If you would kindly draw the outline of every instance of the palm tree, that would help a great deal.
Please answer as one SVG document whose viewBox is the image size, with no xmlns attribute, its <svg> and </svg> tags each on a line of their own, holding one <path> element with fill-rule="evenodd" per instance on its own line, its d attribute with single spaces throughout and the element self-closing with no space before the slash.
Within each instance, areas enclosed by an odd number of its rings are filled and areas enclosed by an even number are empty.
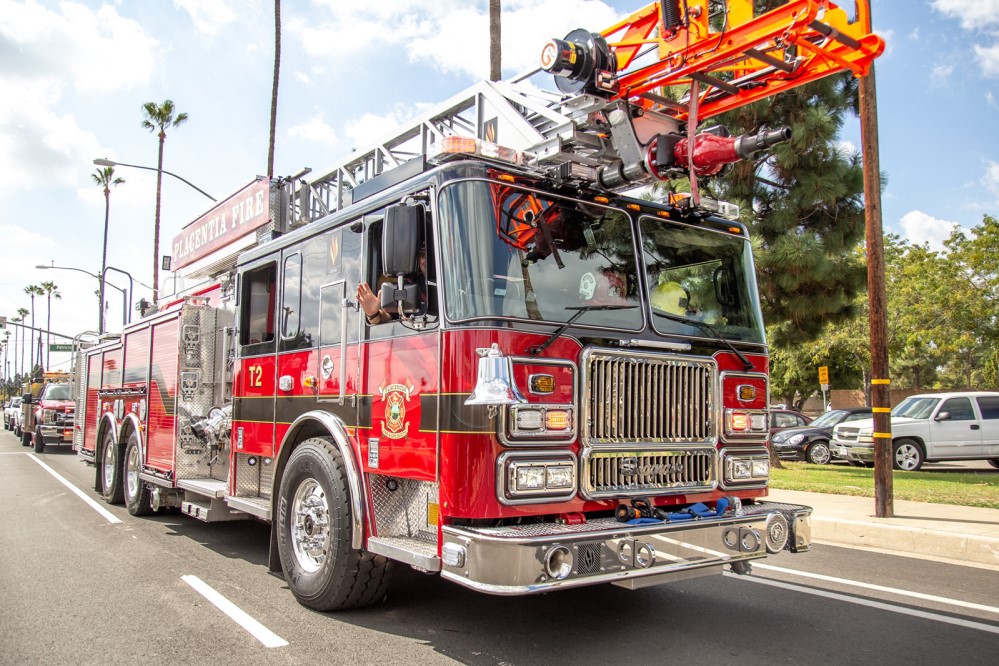
<svg viewBox="0 0 999 666">
<path fill-rule="evenodd" d="M 490 81 L 497 81 L 502 78 L 501 63 L 501 0 L 489 0 L 489 20 L 490 42 L 489 52 L 490 56 Z"/>
<path fill-rule="evenodd" d="M 51 300 L 54 298 L 58 300 L 62 298 L 57 286 L 54 282 L 49 281 L 41 284 L 41 288 L 47 297 L 47 312 L 46 335 L 46 343 L 45 368 L 50 368 L 50 353 L 49 349 L 50 345 L 51 325 Z"/>
<path fill-rule="evenodd" d="M 143 105 L 143 113 L 145 118 L 142 122 L 142 127 L 157 134 L 159 141 L 157 169 L 157 184 L 154 231 L 153 292 L 152 297 L 154 303 L 158 301 L 159 249 L 163 154 L 167 128 L 177 127 L 188 119 L 188 114 L 182 113 L 175 114 L 174 102 L 167 98 L 163 103 L 158 105 L 154 102 L 148 102 Z"/>
<path fill-rule="evenodd" d="M 21 345 L 20 368 L 22 372 L 24 369 L 24 351 L 26 344 L 26 340 L 30 340 L 30 333 L 25 334 L 22 330 L 21 341 Z M 27 315 L 29 314 L 29 310 L 25 308 L 19 308 L 18 311 L 19 319 L 15 320 L 22 324 L 22 328 L 23 330 L 23 324 L 26 320 Z"/>
<path fill-rule="evenodd" d="M 104 227 L 100 288 L 99 293 L 99 320 L 98 333 L 103 334 L 105 321 L 104 312 L 104 292 L 105 286 L 104 281 L 106 268 L 109 218 L 109 207 L 110 187 L 119 185 L 125 182 L 124 178 L 114 177 L 114 167 L 99 168 L 90 176 L 97 185 L 102 186 L 106 204 Z"/>
<path fill-rule="evenodd" d="M 44 290 L 39 285 L 30 285 L 24 288 L 24 292 L 30 296 L 31 300 L 31 306 L 30 310 L 31 318 L 31 330 L 35 331 L 35 296 L 40 296 L 45 294 Z M 36 365 L 41 365 L 41 350 L 37 349 L 37 364 L 35 350 L 33 349 L 30 355 L 32 369 Z M 41 333 L 40 330 L 38 334 L 39 345 L 40 347 Z"/>
<path fill-rule="evenodd" d="M 280 0 L 275 0 L 275 40 L 274 63 L 271 104 L 270 127 L 267 168 L 267 174 L 268 178 L 273 178 L 273 171 L 276 125 L 277 102 L 278 94 L 281 50 L 281 22 L 280 13 L 281 5 Z"/>
</svg>

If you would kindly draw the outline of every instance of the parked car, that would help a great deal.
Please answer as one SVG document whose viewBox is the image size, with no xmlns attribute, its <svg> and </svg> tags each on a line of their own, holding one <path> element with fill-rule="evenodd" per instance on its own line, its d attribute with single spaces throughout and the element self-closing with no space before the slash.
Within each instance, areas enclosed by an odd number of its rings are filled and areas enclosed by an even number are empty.
<svg viewBox="0 0 999 666">
<path fill-rule="evenodd" d="M 914 395 L 903 400 L 891 412 L 892 456 L 894 469 L 913 471 L 920 469 L 924 463 L 951 460 L 986 460 L 994 467 L 999 467 L 999 392 L 953 392 L 949 393 Z M 872 465 L 874 458 L 874 419 L 839 424 L 834 429 L 832 447 L 848 460 L 859 465 Z"/>
<path fill-rule="evenodd" d="M 811 422 L 811 418 L 797 411 L 783 408 L 770 408 L 770 435 L 785 429 L 807 425 Z"/>
<path fill-rule="evenodd" d="M 19 412 L 21 403 L 21 397 L 12 397 L 4 403 L 3 417 L 5 430 L 14 430 L 15 426 L 15 412 Z"/>
<path fill-rule="evenodd" d="M 784 460 L 802 460 L 816 464 L 827 464 L 834 458 L 830 445 L 834 427 L 841 423 L 869 418 L 873 411 L 868 407 L 854 407 L 827 411 L 807 425 L 788 428 L 771 435 L 771 443 L 777 455 Z"/>
</svg>

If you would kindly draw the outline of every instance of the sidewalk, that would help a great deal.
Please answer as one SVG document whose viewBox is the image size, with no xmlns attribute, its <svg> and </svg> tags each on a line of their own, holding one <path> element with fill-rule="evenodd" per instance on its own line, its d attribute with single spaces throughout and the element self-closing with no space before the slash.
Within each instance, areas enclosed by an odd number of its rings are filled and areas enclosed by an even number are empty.
<svg viewBox="0 0 999 666">
<path fill-rule="evenodd" d="M 874 498 L 847 496 L 772 489 L 766 499 L 813 507 L 811 526 L 813 541 L 838 545 L 859 546 L 907 554 L 922 555 L 995 567 L 999 570 L 999 510 L 898 500 L 894 500 L 894 518 L 876 518 Z"/>
</svg>

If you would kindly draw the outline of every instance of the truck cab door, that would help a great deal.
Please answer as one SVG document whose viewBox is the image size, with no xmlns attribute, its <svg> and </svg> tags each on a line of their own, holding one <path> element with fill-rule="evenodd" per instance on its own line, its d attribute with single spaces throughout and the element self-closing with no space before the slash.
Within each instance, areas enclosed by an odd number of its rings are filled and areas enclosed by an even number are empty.
<svg viewBox="0 0 999 666">
<path fill-rule="evenodd" d="M 275 454 L 276 339 L 277 261 L 269 257 L 242 268 L 239 276 L 238 297 L 239 314 L 238 327 L 238 353 L 234 368 L 232 444 L 236 452 L 270 457 Z"/>
<path fill-rule="evenodd" d="M 362 234 L 345 227 L 329 233 L 326 240 L 328 258 L 330 265 L 325 281 L 319 288 L 319 308 L 318 381 L 317 402 L 321 408 L 338 416 L 350 430 L 357 427 L 359 403 L 359 355 L 358 351 L 361 316 L 355 306 L 356 287 L 361 278 Z"/>
</svg>

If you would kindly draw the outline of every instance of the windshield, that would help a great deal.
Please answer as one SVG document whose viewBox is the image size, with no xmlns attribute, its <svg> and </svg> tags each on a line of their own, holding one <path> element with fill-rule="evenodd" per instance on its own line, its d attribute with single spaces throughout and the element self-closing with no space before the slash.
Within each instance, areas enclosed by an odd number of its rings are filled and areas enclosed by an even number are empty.
<svg viewBox="0 0 999 666">
<path fill-rule="evenodd" d="M 495 182 L 467 181 L 444 186 L 439 197 L 442 240 L 447 259 L 442 264 L 449 318 L 453 320 L 505 317 L 564 323 L 575 316 L 574 325 L 633 331 L 643 329 L 650 302 L 653 327 L 659 333 L 704 337 L 715 337 L 760 343 L 764 340 L 750 244 L 742 234 L 682 224 L 658 217 L 641 218 L 641 255 L 636 257 L 636 238 L 632 220 L 625 211 Z"/>
<path fill-rule="evenodd" d="M 844 420 L 848 412 L 841 410 L 834 410 L 825 412 L 810 423 L 810 426 L 822 428 L 836 425 L 838 423 L 842 420 Z"/>
<path fill-rule="evenodd" d="M 556 197 L 503 184 L 472 181 L 446 186 L 441 195 L 442 240 L 449 258 L 443 264 L 448 314 L 451 319 L 507 317 L 564 323 L 575 316 L 577 325 L 639 330 L 643 324 L 633 233 L 630 220 L 622 211 Z"/>
<path fill-rule="evenodd" d="M 51 384 L 46 387 L 42 398 L 46 400 L 70 400 L 70 392 L 68 384 Z"/>
<path fill-rule="evenodd" d="M 928 419 L 936 406 L 939 402 L 939 398 L 925 397 L 920 398 L 916 397 L 910 397 L 905 399 L 894 408 L 891 413 L 891 417 L 903 417 L 915 419 Z"/>
<path fill-rule="evenodd" d="M 642 248 L 652 313 L 654 327 L 661 332 L 692 335 L 704 329 L 696 323 L 707 324 L 717 331 L 720 337 L 762 343 L 764 338 L 750 244 L 742 235 L 672 223 L 658 218 L 642 217 L 641 222 Z"/>
</svg>

